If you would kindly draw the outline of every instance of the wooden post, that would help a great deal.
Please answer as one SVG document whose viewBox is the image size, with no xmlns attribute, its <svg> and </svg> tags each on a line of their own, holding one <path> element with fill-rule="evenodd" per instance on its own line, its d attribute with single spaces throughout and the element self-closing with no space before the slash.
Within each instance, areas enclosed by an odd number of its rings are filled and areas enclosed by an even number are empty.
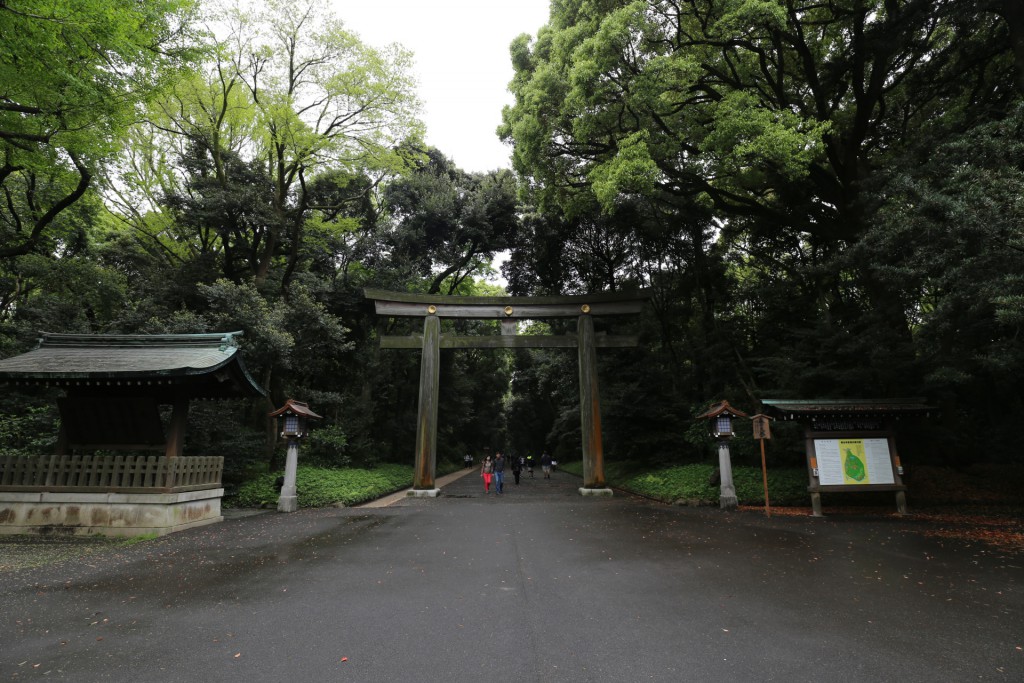
<svg viewBox="0 0 1024 683">
<path fill-rule="evenodd" d="M 771 517 L 770 508 L 767 474 L 764 438 L 759 438 L 760 446 L 764 493 L 766 517 Z"/>
<path fill-rule="evenodd" d="M 179 399 L 174 402 L 165 449 L 165 456 L 169 458 L 178 457 L 182 455 L 187 425 L 189 403 L 188 399 Z"/>
<path fill-rule="evenodd" d="M 56 455 L 64 456 L 68 454 L 68 438 L 66 425 L 62 422 L 60 427 L 55 451 Z"/>
<path fill-rule="evenodd" d="M 823 517 L 822 505 L 820 492 L 816 491 L 811 492 L 812 511 L 812 517 Z"/>
<path fill-rule="evenodd" d="M 894 421 L 889 420 L 885 426 L 890 435 L 887 437 L 890 450 L 894 481 L 896 485 L 903 486 L 902 475 L 902 467 L 900 457 L 896 447 L 895 436 L 895 426 Z M 898 514 L 902 516 L 908 513 L 905 490 L 898 490 L 896 493 L 896 502 Z"/>
<path fill-rule="evenodd" d="M 601 419 L 594 326 L 592 316 L 585 314 L 578 317 L 580 397 L 580 405 L 582 430 L 583 472 L 583 489 L 606 489 L 606 484 L 603 469 L 603 450 L 601 430 Z"/>
<path fill-rule="evenodd" d="M 807 455 L 807 468 L 809 479 L 809 489 L 811 494 L 812 512 L 812 517 L 823 517 L 823 511 L 820 490 L 820 480 L 817 461 L 817 456 L 814 443 L 814 439 L 810 427 L 805 428 L 805 451 Z"/>
<path fill-rule="evenodd" d="M 174 459 L 182 455 L 187 426 L 189 399 L 176 399 L 173 405 L 165 448 L 165 456 L 169 461 L 163 486 L 170 489 L 176 485 L 175 476 Z"/>
<path fill-rule="evenodd" d="M 420 387 L 413 489 L 418 490 L 435 490 L 436 447 L 438 408 L 440 352 L 440 318 L 435 315 L 427 315 L 425 319 L 421 363 Z"/>
</svg>

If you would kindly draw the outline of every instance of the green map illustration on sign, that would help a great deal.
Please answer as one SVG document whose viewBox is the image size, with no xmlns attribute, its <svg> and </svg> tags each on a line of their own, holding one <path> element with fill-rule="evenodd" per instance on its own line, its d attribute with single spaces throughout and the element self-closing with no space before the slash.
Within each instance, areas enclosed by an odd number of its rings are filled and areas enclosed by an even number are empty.
<svg viewBox="0 0 1024 683">
<path fill-rule="evenodd" d="M 851 479 L 858 482 L 862 482 L 865 478 L 867 473 L 863 460 L 853 453 L 850 449 L 846 449 L 846 456 L 844 462 L 844 470 L 847 478 Z"/>
</svg>

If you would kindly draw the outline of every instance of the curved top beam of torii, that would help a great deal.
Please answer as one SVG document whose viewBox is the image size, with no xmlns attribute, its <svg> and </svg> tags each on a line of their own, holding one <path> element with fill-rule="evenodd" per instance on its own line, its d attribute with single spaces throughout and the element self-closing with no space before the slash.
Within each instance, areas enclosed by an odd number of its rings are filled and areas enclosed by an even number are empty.
<svg viewBox="0 0 1024 683">
<path fill-rule="evenodd" d="M 456 318 L 528 319 L 578 316 L 582 314 L 600 315 L 640 314 L 645 302 L 652 297 L 649 289 L 626 293 L 603 293 L 583 295 L 519 297 L 455 296 L 414 294 L 366 288 L 364 292 L 366 298 L 374 300 L 377 314 L 404 317 L 413 317 L 429 315 Z"/>
</svg>

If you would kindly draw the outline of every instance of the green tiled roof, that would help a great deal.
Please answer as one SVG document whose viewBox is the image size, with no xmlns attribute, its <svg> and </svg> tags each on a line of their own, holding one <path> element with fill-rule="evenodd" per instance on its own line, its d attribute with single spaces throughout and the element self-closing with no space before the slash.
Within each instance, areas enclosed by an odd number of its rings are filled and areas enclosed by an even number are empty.
<svg viewBox="0 0 1024 683">
<path fill-rule="evenodd" d="M 236 341 L 241 332 L 182 335 L 83 335 L 43 333 L 36 349 L 22 355 L 0 360 L 0 383 L 52 384 L 67 387 L 123 386 L 151 386 L 154 381 L 159 385 L 174 384 L 188 389 L 187 393 L 196 397 L 224 397 L 257 396 L 264 393 L 246 371 Z"/>
</svg>

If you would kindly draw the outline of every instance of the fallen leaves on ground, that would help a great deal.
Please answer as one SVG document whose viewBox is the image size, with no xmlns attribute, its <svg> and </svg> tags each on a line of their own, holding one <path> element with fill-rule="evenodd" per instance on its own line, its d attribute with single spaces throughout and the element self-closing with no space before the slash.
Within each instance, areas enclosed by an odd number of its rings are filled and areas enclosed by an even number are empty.
<svg viewBox="0 0 1024 683">
<path fill-rule="evenodd" d="M 867 507 L 825 507 L 825 516 L 840 519 L 845 516 L 893 518 L 914 523 L 907 530 L 927 537 L 951 539 L 969 543 L 982 543 L 1002 551 L 1024 553 L 1024 512 L 1014 508 L 1002 508 L 962 509 L 950 508 L 913 510 L 908 516 L 900 516 L 895 509 Z M 772 507 L 771 512 L 772 517 L 809 517 L 812 513 L 811 507 Z M 741 511 L 764 514 L 764 506 L 739 506 Z"/>
</svg>

